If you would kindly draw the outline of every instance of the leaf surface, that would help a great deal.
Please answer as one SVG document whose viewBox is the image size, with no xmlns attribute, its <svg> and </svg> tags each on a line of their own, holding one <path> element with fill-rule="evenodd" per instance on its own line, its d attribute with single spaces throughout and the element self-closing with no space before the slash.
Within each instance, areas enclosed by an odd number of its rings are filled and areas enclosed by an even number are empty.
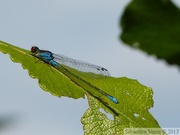
<svg viewBox="0 0 180 135">
<path fill-rule="evenodd" d="M 152 98 L 153 94 L 152 89 L 141 84 L 136 80 L 130 79 L 125 77 L 117 78 L 80 72 L 67 67 L 67 68 L 70 73 L 60 68 L 55 68 L 34 57 L 30 51 L 8 44 L 4 42 L 0 41 L 0 51 L 6 54 L 9 54 L 12 61 L 16 62 L 21 63 L 23 68 L 28 70 L 29 75 L 33 78 L 37 78 L 39 80 L 39 84 L 42 89 L 58 97 L 65 96 L 77 99 L 85 96 L 83 95 L 86 94 L 88 98 L 89 103 L 89 107 L 82 118 L 81 121 L 84 126 L 84 130 L 86 135 L 95 134 L 104 134 L 102 135 L 116 134 L 118 135 L 122 133 L 124 128 L 140 128 L 159 127 L 157 122 L 149 112 L 149 109 L 153 106 L 153 102 Z M 111 101 L 105 96 L 95 89 L 94 86 L 104 91 L 118 99 L 119 103 L 117 105 Z M 105 114 L 99 111 L 100 108 L 113 115 L 114 120 L 110 120 Z M 79 75 L 77 77 L 72 74 Z"/>
</svg>

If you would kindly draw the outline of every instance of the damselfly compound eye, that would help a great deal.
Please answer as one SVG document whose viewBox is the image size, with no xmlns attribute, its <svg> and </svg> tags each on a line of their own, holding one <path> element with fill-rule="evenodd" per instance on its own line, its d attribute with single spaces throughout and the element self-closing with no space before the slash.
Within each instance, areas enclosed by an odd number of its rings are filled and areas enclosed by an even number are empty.
<svg viewBox="0 0 180 135">
<path fill-rule="evenodd" d="M 34 46 L 31 47 L 31 52 L 34 53 L 38 51 L 40 49 L 38 47 Z"/>
</svg>

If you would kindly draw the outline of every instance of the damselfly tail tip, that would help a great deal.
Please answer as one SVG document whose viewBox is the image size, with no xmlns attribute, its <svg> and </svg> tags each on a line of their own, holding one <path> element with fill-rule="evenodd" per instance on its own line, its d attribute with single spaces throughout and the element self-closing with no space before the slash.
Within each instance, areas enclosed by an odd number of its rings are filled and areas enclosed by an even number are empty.
<svg viewBox="0 0 180 135">
<path fill-rule="evenodd" d="M 120 103 L 118 102 L 117 99 L 113 100 L 112 101 L 116 104 Z"/>
<path fill-rule="evenodd" d="M 117 99 L 112 96 L 108 95 L 108 98 L 112 101 L 117 104 L 119 103 Z"/>
</svg>

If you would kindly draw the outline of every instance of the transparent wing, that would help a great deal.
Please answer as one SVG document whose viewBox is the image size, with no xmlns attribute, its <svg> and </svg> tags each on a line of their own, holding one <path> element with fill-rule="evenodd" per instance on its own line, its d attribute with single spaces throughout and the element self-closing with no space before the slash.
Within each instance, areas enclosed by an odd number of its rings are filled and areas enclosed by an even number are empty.
<svg viewBox="0 0 180 135">
<path fill-rule="evenodd" d="M 101 74 L 106 76 L 110 76 L 110 74 L 108 70 L 100 66 L 94 65 L 89 63 L 74 59 L 68 57 L 63 55 L 57 54 L 53 54 L 54 59 L 53 60 L 60 64 L 76 69 L 83 72 L 90 72 L 96 74 Z"/>
</svg>

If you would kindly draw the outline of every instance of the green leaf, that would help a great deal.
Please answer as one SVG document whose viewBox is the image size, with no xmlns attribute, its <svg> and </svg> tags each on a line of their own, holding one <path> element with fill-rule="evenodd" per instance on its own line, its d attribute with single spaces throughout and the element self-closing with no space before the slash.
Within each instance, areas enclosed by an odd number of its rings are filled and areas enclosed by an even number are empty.
<svg viewBox="0 0 180 135">
<path fill-rule="evenodd" d="M 4 42 L 0 41 L 0 51 L 4 53 L 9 53 L 10 57 L 14 62 L 18 62 L 22 64 L 23 68 L 28 70 L 29 74 L 32 78 L 38 78 L 40 87 L 46 91 L 58 97 L 65 96 L 73 98 L 77 98 L 84 97 L 84 94 L 86 94 L 88 98 L 89 104 L 89 108 L 85 113 L 81 120 L 84 127 L 85 133 L 86 135 L 95 134 L 104 134 L 102 135 L 116 134 L 118 135 L 122 133 L 124 128 L 145 128 L 154 127 L 158 128 L 159 126 L 157 122 L 149 112 L 148 110 L 153 106 L 153 102 L 152 98 L 153 94 L 152 89 L 140 84 L 137 80 L 129 79 L 125 77 L 117 78 L 80 72 L 76 70 L 66 67 L 69 72 L 61 68 L 55 68 L 34 57 L 30 51 L 19 48 L 20 47 L 13 46 Z M 118 99 L 119 103 L 117 105 L 111 101 L 105 96 L 95 89 L 94 86 L 112 95 Z M 113 115 L 114 120 L 109 120 L 106 115 L 99 111 L 100 108 Z"/>
<path fill-rule="evenodd" d="M 119 78 L 115 78 L 109 77 L 111 78 L 106 78 L 105 80 L 101 80 L 99 84 L 103 83 L 104 84 L 100 87 L 104 90 L 105 89 L 115 89 L 115 92 L 116 91 L 114 95 L 118 96 L 119 104 L 117 105 L 111 103 L 110 106 L 116 113 L 112 112 L 110 111 L 108 107 L 103 104 L 99 104 L 94 98 L 90 97 L 89 101 L 90 103 L 90 107 L 85 113 L 82 119 L 81 120 L 84 126 L 85 134 L 87 135 L 91 135 L 95 133 L 99 135 L 103 133 L 103 135 L 115 134 L 120 135 L 123 133 L 123 129 L 126 128 L 158 128 L 159 126 L 157 122 L 149 112 L 148 109 L 150 109 L 153 105 L 152 97 L 153 93 L 151 89 L 151 88 L 141 85 L 138 81 L 126 78 L 127 77 Z M 103 108 L 106 112 L 111 112 L 111 114 L 115 113 L 114 114 L 114 120 L 109 120 L 106 115 L 100 112 L 99 113 L 99 108 Z"/>
<path fill-rule="evenodd" d="M 28 70 L 29 74 L 32 78 L 36 78 L 39 80 L 39 84 L 42 89 L 58 97 L 64 96 L 76 98 L 75 99 L 82 97 L 84 97 L 84 93 L 82 89 L 76 85 L 68 78 L 59 72 L 55 71 L 57 70 L 53 68 L 41 61 L 32 56 L 30 51 L 14 46 L 11 45 L 4 42 L 0 41 L 0 51 L 6 54 L 7 53 L 9 54 L 12 61 L 15 62 L 21 63 L 23 68 Z M 73 88 L 73 92 L 72 90 Z"/>
<path fill-rule="evenodd" d="M 179 39 L 180 31 L 180 10 L 169 0 L 133 0 L 126 8 L 123 15 L 121 20 L 121 24 L 123 31 L 121 35 L 121 38 L 123 42 L 132 47 L 138 48 L 150 54 L 155 54 L 158 58 L 165 59 L 168 63 L 172 64 L 176 64 L 180 66 L 180 60 L 179 62 L 180 56 L 180 37 Z"/>
</svg>

